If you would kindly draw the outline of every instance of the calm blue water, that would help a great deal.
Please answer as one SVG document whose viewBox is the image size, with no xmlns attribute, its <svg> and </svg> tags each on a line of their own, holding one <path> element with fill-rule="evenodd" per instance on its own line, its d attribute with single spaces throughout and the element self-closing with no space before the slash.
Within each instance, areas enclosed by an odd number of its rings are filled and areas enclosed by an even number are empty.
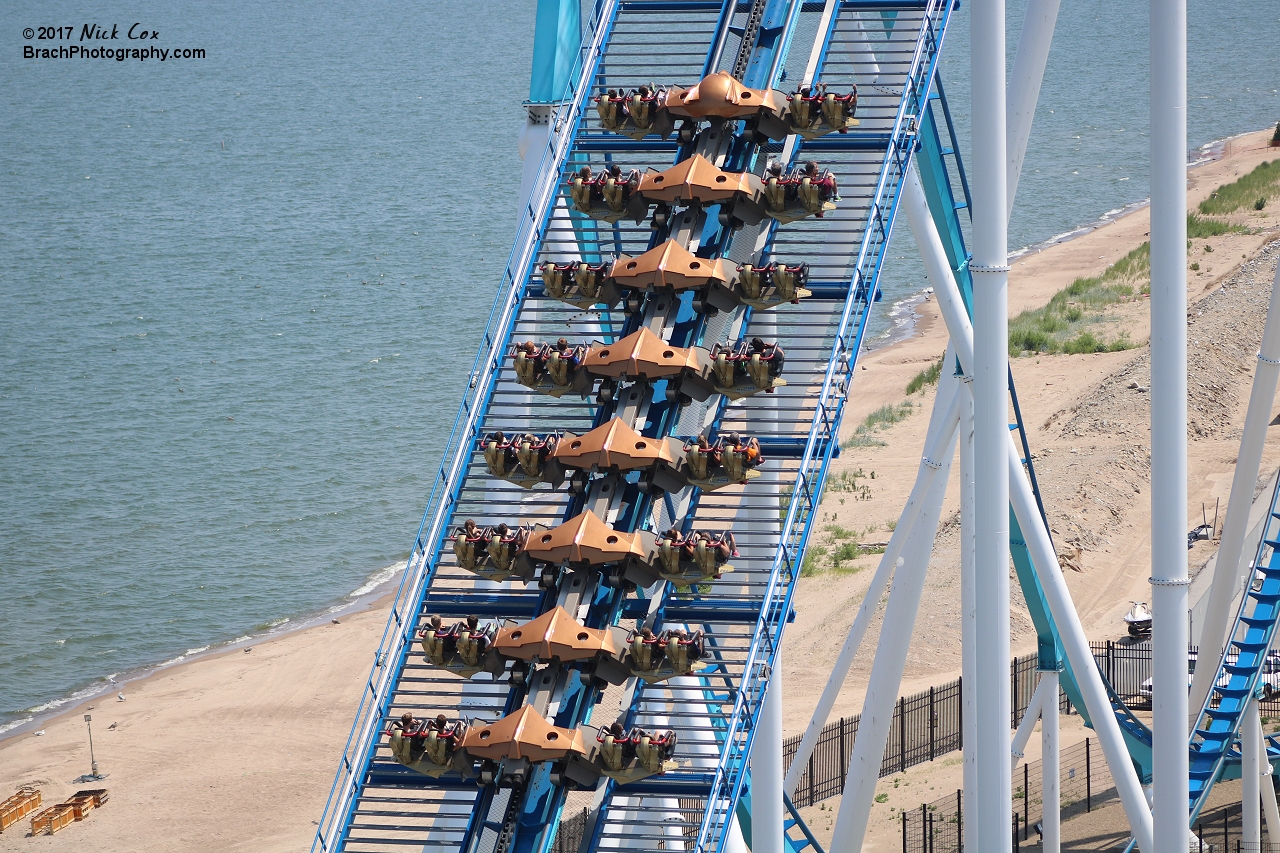
<svg viewBox="0 0 1280 853">
<path fill-rule="evenodd" d="M 87 2 L 23 2 L 0 7 L 4 120 L 0 125 L 0 415 L 0 727 L 102 679 L 322 610 L 405 558 L 513 236 L 520 168 L 515 146 L 527 87 L 534 2 L 383 4 L 136 3 L 118 13 Z M 1064 5 L 1011 231 L 1011 245 L 1032 244 L 1146 196 L 1145 9 L 1081 0 Z M 1198 144 L 1278 120 L 1280 13 L 1271 2 L 1193 3 L 1191 139 Z M 160 47 L 204 47 L 203 62 L 21 60 L 23 27 L 97 22 L 126 29 L 136 20 L 161 33 Z M 957 120 L 966 122 L 967 14 L 961 11 L 943 63 Z M 922 285 L 903 227 L 888 272 L 886 307 Z"/>
</svg>

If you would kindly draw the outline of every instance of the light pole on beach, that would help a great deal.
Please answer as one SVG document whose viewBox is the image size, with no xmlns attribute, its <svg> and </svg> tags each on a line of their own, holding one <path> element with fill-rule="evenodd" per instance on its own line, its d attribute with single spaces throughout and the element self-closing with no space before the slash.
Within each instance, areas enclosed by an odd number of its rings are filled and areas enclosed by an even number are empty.
<svg viewBox="0 0 1280 853">
<path fill-rule="evenodd" d="M 99 770 L 94 755 L 91 725 L 91 714 L 85 714 L 84 719 L 87 725 L 88 730 L 91 759 L 91 774 L 94 778 L 99 777 Z"/>
</svg>

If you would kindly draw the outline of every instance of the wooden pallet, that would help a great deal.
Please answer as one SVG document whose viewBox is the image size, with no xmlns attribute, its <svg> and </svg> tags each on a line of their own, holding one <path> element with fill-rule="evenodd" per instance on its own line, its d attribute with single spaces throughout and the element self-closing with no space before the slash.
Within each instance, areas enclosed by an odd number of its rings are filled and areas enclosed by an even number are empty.
<svg viewBox="0 0 1280 853">
<path fill-rule="evenodd" d="M 63 803 L 46 808 L 31 819 L 31 835 L 53 834 L 72 823 L 76 820 L 73 806 Z"/>
</svg>

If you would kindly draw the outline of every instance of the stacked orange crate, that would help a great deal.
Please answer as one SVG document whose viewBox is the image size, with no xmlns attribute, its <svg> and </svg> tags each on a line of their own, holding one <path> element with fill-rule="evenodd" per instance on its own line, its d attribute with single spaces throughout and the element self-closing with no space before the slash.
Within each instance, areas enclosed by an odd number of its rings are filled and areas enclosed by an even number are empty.
<svg viewBox="0 0 1280 853">
<path fill-rule="evenodd" d="M 24 817 L 37 809 L 42 801 L 42 795 L 39 790 L 32 788 L 22 788 L 16 793 L 0 803 L 0 832 L 16 823 Z"/>
<path fill-rule="evenodd" d="M 74 810 L 70 805 L 64 803 L 49 807 L 40 812 L 31 821 L 31 835 L 50 834 L 55 833 L 76 820 Z"/>
</svg>

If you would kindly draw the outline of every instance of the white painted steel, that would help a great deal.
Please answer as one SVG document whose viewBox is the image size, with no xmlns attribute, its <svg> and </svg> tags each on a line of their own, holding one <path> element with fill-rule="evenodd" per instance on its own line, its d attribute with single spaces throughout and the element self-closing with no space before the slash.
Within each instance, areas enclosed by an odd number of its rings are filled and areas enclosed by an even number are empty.
<svg viewBox="0 0 1280 853">
<path fill-rule="evenodd" d="M 975 538 L 977 739 L 975 757 L 979 786 L 970 796 L 975 805 L 979 849 L 987 853 L 1012 850 L 1011 773 L 1007 756 L 1011 707 L 1009 676 L 1009 482 L 1002 470 L 1008 431 L 1007 270 L 1005 1 L 975 0 L 971 5 L 972 143 L 971 152 L 973 318 L 975 349 L 972 363 L 975 441 Z"/>
<path fill-rule="evenodd" d="M 883 597 L 908 537 L 914 528 L 925 498 L 939 474 L 939 466 L 945 437 L 954 434 L 959 422 L 962 395 L 955 393 L 943 393 L 944 383 L 940 383 L 927 430 L 924 451 L 914 484 L 900 517 L 847 635 L 784 781 L 784 789 L 789 795 L 794 795 L 822 729 L 826 723 L 869 625 Z M 949 347 L 946 358 L 948 363 L 954 363 L 954 354 Z"/>
<path fill-rule="evenodd" d="M 1260 782 L 1262 804 L 1269 838 L 1273 839 L 1280 838 L 1280 810 L 1277 806 L 1277 799 L 1272 776 L 1273 770 L 1267 750 L 1266 742 L 1263 737 L 1260 719 L 1255 717 L 1254 722 L 1259 750 L 1260 771 L 1265 781 Z"/>
<path fill-rule="evenodd" d="M 1243 586 L 1248 561 L 1242 559 L 1256 481 L 1259 473 L 1266 434 L 1280 374 L 1280 269 L 1278 267 L 1272 290 L 1228 503 L 1207 607 L 1201 632 L 1199 660 L 1190 692 L 1189 708 L 1201 708 L 1219 670 L 1227 640 L 1227 630 L 1236 609 L 1233 603 Z"/>
<path fill-rule="evenodd" d="M 975 550 L 974 523 L 974 453 L 973 402 L 971 393 L 962 393 L 962 410 L 959 441 L 961 504 L 961 601 L 962 659 L 961 698 L 962 707 L 963 790 L 975 791 L 978 786 L 974 757 L 976 741 L 976 619 L 976 596 L 974 572 Z M 961 805 L 962 817 L 963 845 L 971 850 L 977 849 L 977 823 L 971 819 L 973 809 L 967 798 Z"/>
<path fill-rule="evenodd" d="M 940 475 L 931 485 L 919 523 L 910 535 L 899 570 L 895 573 L 859 722 L 859 729 L 848 765 L 848 773 L 833 831 L 830 853 L 851 853 L 861 850 L 870 814 L 883 756 L 930 557 L 954 451 L 955 429 L 948 432 L 941 461 Z M 953 395 L 957 382 L 952 378 L 944 381 Z"/>
<path fill-rule="evenodd" d="M 1042 734 L 1042 853 L 1059 853 L 1061 845 L 1060 806 L 1060 768 L 1059 715 L 1059 676 L 1057 671 L 1041 671 L 1038 689 L 1044 689 L 1041 708 Z"/>
<path fill-rule="evenodd" d="M 1151 437 L 1152 649 L 1152 732 L 1153 814 L 1155 851 L 1173 851 L 1186 843 L 1189 750 L 1187 745 L 1188 693 L 1186 688 L 1188 587 L 1186 533 L 1187 523 L 1186 151 L 1186 0 L 1152 0 L 1150 7 L 1151 93 Z"/>
<path fill-rule="evenodd" d="M 752 825 L 752 853 L 784 853 L 783 758 L 783 720 L 782 701 L 783 681 L 782 652 L 779 648 L 765 695 L 757 734 L 752 749 L 752 780 L 751 803 Z"/>
<path fill-rule="evenodd" d="M 1246 850 L 1260 850 L 1261 838 L 1261 804 L 1260 779 L 1262 735 L 1258 710 L 1257 698 L 1250 700 L 1246 707 L 1240 735 L 1242 789 L 1241 797 L 1242 809 L 1242 844 Z"/>
<path fill-rule="evenodd" d="M 1007 126 L 1006 131 L 1007 165 L 1006 216 L 1011 214 L 1029 137 L 1061 0 L 1028 0 L 1026 11 L 1010 76 L 1007 97 Z"/>
<path fill-rule="evenodd" d="M 1041 677 L 1026 708 L 1024 715 L 1013 737 L 1010 750 L 1011 754 L 1011 770 L 1016 769 L 1017 765 L 1025 755 L 1025 749 L 1040 717 L 1046 686 L 1045 679 Z"/>
<path fill-rule="evenodd" d="M 1010 503 L 1026 540 L 1052 616 L 1116 786 L 1125 811 L 1141 850 L 1151 852 L 1152 817 L 1126 748 L 1064 578 L 1046 529 L 1043 525 L 1013 437 L 1005 429 L 1006 461 L 1010 487 Z M 962 368 L 967 371 L 973 360 L 974 333 L 933 221 L 929 215 L 923 189 L 913 167 L 904 183 L 903 202 L 930 281 Z M 979 788 L 987 781 L 978 777 Z"/>
</svg>

